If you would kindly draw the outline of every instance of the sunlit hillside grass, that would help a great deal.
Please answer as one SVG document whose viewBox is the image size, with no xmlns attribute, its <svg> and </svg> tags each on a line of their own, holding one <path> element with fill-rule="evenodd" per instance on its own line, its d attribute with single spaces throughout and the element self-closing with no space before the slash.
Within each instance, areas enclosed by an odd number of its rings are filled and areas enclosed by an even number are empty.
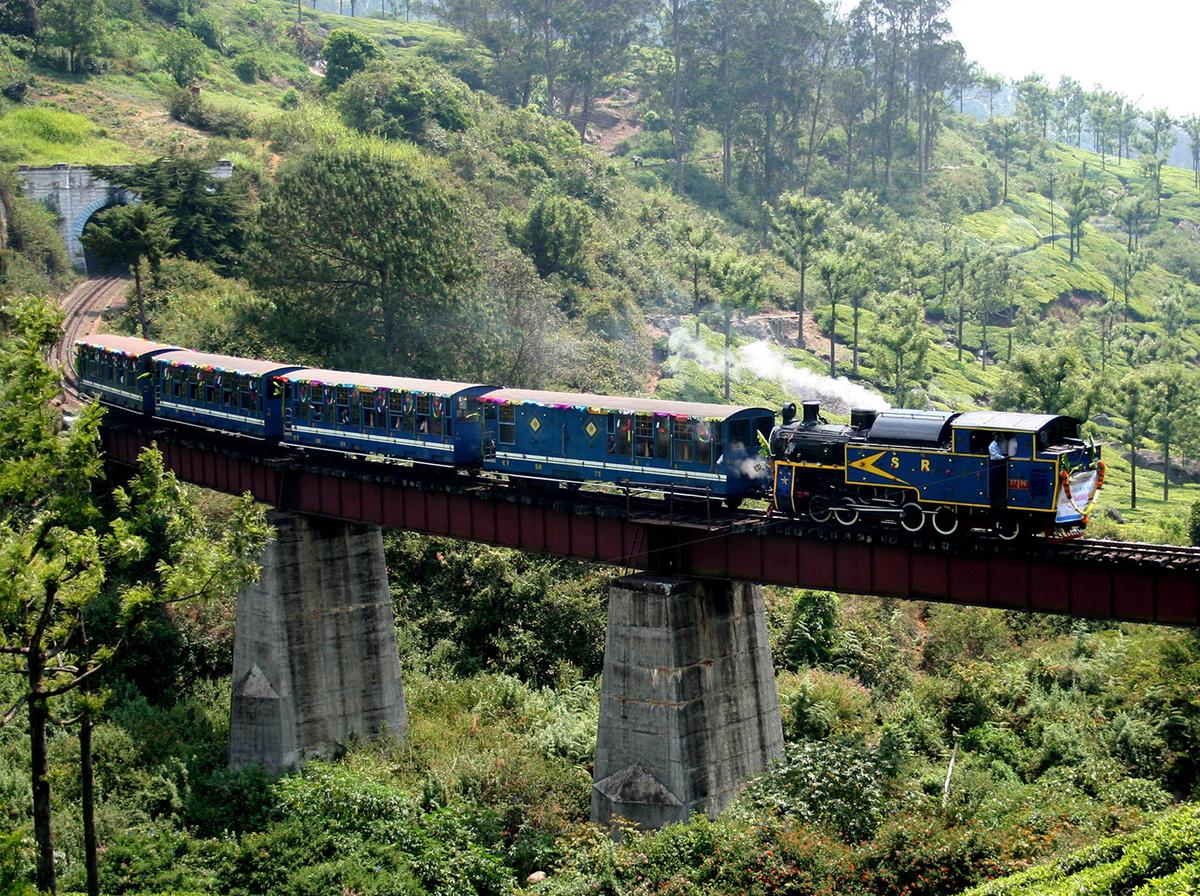
<svg viewBox="0 0 1200 896">
<path fill-rule="evenodd" d="M 48 106 L 10 108 L 0 115 L 0 160 L 6 163 L 45 165 L 63 162 L 78 164 L 114 164 L 131 161 L 137 155 L 129 146 L 109 137 L 107 131 L 85 117 Z"/>
</svg>

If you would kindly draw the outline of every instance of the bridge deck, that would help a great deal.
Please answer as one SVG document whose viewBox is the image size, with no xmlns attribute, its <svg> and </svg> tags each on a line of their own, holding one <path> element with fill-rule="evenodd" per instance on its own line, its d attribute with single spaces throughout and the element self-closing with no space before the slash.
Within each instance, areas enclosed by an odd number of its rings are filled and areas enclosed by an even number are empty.
<svg viewBox="0 0 1200 896">
<path fill-rule="evenodd" d="M 392 465 L 266 452 L 256 443 L 193 431 L 181 432 L 111 412 L 102 432 L 110 462 L 129 466 L 144 446 L 157 441 L 167 465 L 181 480 L 230 493 L 250 492 L 259 500 L 284 510 L 461 538 L 638 570 L 730 579 L 879 596 L 1065 614 L 1078 617 L 1189 626 L 1200 625 L 1200 549 L 1090 541 L 1006 543 L 976 535 L 951 539 L 910 536 L 900 530 L 851 531 L 772 519 L 761 511 L 715 512 L 666 500 L 586 491 L 532 491 L 463 475 Z"/>
</svg>

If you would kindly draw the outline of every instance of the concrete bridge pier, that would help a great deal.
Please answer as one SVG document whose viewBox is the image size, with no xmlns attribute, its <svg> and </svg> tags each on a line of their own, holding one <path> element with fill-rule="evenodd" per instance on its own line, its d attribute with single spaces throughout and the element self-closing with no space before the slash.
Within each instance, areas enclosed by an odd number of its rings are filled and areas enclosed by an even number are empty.
<svg viewBox="0 0 1200 896">
<path fill-rule="evenodd" d="M 782 727 L 760 585 L 744 582 L 633 574 L 611 584 L 592 796 L 592 821 L 609 826 L 616 815 L 649 829 L 688 819 L 695 811 L 714 816 L 737 795 L 746 779 L 765 770 L 783 751 Z"/>
<path fill-rule="evenodd" d="M 273 773 L 301 762 L 305 757 L 333 755 L 351 739 L 386 734 L 402 739 L 408 724 L 380 528 L 275 511 L 270 518 L 277 535 L 266 549 L 260 581 L 242 590 L 236 612 L 229 763 L 236 768 L 258 763 Z"/>
</svg>

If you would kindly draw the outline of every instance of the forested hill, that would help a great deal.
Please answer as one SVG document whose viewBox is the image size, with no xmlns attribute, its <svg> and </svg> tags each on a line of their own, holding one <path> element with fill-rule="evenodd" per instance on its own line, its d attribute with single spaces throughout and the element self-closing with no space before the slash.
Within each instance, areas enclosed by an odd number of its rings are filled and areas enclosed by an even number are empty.
<svg viewBox="0 0 1200 896">
<path fill-rule="evenodd" d="M 142 306 L 150 336 L 200 348 L 334 366 L 530 386 L 767 404 L 818 396 L 835 418 L 857 404 L 1075 412 L 1105 444 L 1111 472 L 1092 530 L 1109 538 L 1200 539 L 1199 472 L 1200 179 L 1163 161 L 1200 123 L 1136 108 L 1116 93 L 1030 78 L 1008 85 L 971 65 L 946 25 L 946 0 L 863 0 L 841 19 L 815 0 L 476 0 L 438 4 L 337 0 L 18 0 L 0 4 L 0 156 L 6 164 L 88 164 L 145 199 L 138 214 L 106 210 L 93 219 L 118 263 L 144 269 Z M 407 745 L 349 745 L 347 758 L 277 780 L 225 768 L 233 596 L 161 612 L 120 650 L 95 700 L 100 862 L 106 893 L 819 893 L 942 896 L 1056 857 L 1060 863 L 978 892 L 1117 894 L 1166 874 L 1191 887 L 1196 862 L 1134 866 L 1165 841 L 1195 845 L 1191 809 L 1167 816 L 1140 847 L 1136 831 L 1200 787 L 1200 641 L 1186 633 L 865 600 L 819 592 L 769 592 L 769 621 L 788 744 L 786 759 L 721 818 L 614 843 L 586 824 L 604 624 L 604 572 L 489 548 L 390 534 L 387 548 L 412 722 Z M 51 212 L 22 198 L 15 170 L 0 175 L 3 210 L 0 410 L 16 421 L 55 383 L 42 361 L 54 320 L 29 294 L 61 296 L 73 281 Z M 88 509 L 168 550 L 167 533 L 235 538 L 253 515 L 176 488 L 149 467 L 134 485 L 180 516 L 126 521 L 127 500 Z M 0 814 L 16 831 L 0 838 L 0 893 L 29 877 L 29 745 L 18 725 L 0 726 Z M 49 734 L 53 808 L 65 886 L 85 886 L 75 726 Z M 0 460 L 28 470 L 26 428 L 0 439 Z M 43 506 L 0 475 L 0 511 Z M 22 718 L 21 678 L 3 675 L 0 702 Z M 231 182 L 208 183 L 203 169 L 218 157 L 236 163 Z M 166 575 L 150 553 L 112 576 Z M 104 324 L 134 333 L 140 304 Z M 16 549 L 0 551 L 0 571 L 26 572 Z M 53 469 L 58 421 L 43 426 Z M 55 711 L 69 722 L 81 707 L 65 698 Z"/>
</svg>

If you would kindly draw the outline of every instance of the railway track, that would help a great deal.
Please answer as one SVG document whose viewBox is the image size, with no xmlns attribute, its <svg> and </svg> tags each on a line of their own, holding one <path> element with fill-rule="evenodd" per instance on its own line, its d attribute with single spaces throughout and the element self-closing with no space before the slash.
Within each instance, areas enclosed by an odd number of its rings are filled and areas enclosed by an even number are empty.
<svg viewBox="0 0 1200 896">
<path fill-rule="evenodd" d="M 1084 538 L 1072 543 L 1070 553 L 1080 558 L 1109 560 L 1182 569 L 1200 569 L 1200 547 L 1167 545 Z"/>
<path fill-rule="evenodd" d="M 67 404 L 76 404 L 80 399 L 74 367 L 73 345 L 76 340 L 95 331 L 103 314 L 123 290 L 127 279 L 117 276 L 105 276 L 84 281 L 69 293 L 63 303 L 65 315 L 62 338 L 52 351 L 52 361 L 64 373 L 64 392 Z"/>
</svg>

